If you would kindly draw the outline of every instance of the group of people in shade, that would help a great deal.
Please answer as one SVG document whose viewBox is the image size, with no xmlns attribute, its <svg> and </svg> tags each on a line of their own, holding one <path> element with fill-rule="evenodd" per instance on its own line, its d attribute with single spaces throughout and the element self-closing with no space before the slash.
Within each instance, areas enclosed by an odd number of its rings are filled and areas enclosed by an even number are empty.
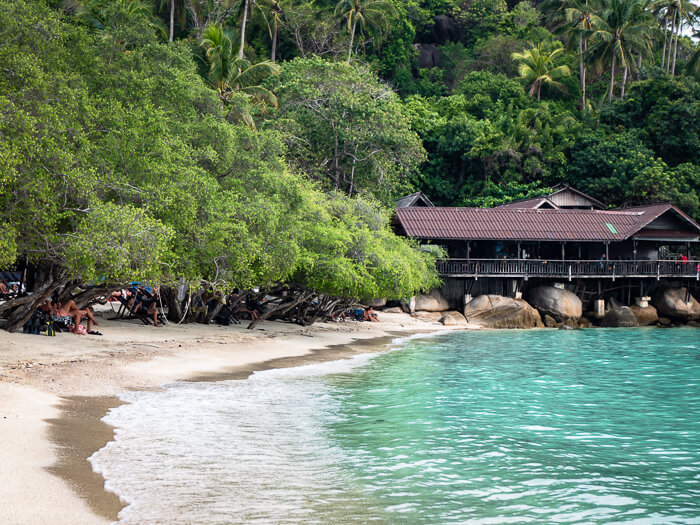
<svg viewBox="0 0 700 525">
<path fill-rule="evenodd" d="M 348 310 L 342 312 L 337 316 L 337 320 L 344 321 L 348 318 L 358 321 L 379 322 L 379 318 L 373 308 L 370 306 L 365 308 L 352 308 Z"/>
<path fill-rule="evenodd" d="M 89 307 L 81 310 L 72 299 L 60 301 L 55 297 L 51 299 L 47 299 L 39 305 L 39 310 L 43 313 L 50 314 L 52 319 L 55 324 L 76 334 L 102 335 L 99 331 L 93 330 L 93 326 L 99 326 L 99 324 L 95 319 L 93 310 Z M 81 324 L 83 320 L 87 320 L 87 329 L 83 328 Z"/>
</svg>

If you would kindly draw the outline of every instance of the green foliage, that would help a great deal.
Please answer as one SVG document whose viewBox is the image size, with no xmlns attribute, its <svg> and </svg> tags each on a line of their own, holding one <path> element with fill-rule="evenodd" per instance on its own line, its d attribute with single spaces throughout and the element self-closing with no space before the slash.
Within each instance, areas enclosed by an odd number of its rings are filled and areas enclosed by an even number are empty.
<svg viewBox="0 0 700 525">
<path fill-rule="evenodd" d="M 689 78 L 674 79 L 666 77 L 661 77 L 641 81 L 632 85 L 629 90 L 628 95 L 623 101 L 618 101 L 602 113 L 601 120 L 615 129 L 637 130 L 642 141 L 669 165 L 673 166 L 684 163 L 700 163 L 700 84 Z"/>
<path fill-rule="evenodd" d="M 541 187 L 539 182 L 535 182 L 523 184 L 512 182 L 509 183 L 503 182 L 496 184 L 492 181 L 488 181 L 485 186 L 480 195 L 466 200 L 464 206 L 483 207 L 492 207 L 507 203 L 536 197 L 545 195 L 549 193 L 546 188 Z"/>
<path fill-rule="evenodd" d="M 358 198 L 350 199 L 340 194 L 335 194 L 321 200 L 317 197 L 307 203 L 309 215 L 304 222 L 310 227 L 303 233 L 301 262 L 294 276 L 294 280 L 313 290 L 345 298 L 365 298 L 384 297 L 391 300 L 409 297 L 419 290 L 425 291 L 440 284 L 432 255 L 419 250 L 417 245 L 409 240 L 396 237 L 389 228 L 389 214 L 374 203 Z"/>
<path fill-rule="evenodd" d="M 520 79 L 528 85 L 528 91 L 530 96 L 537 95 L 537 100 L 540 100 L 541 87 L 551 87 L 559 89 L 565 89 L 564 85 L 557 81 L 570 75 L 570 70 L 568 66 L 564 65 L 555 66 L 555 58 L 564 51 L 562 48 L 556 48 L 550 52 L 547 52 L 541 42 L 534 48 L 525 50 L 521 53 L 513 53 L 512 58 L 517 62 Z"/>
<path fill-rule="evenodd" d="M 280 77 L 269 83 L 279 100 L 279 109 L 271 113 L 267 126 L 277 128 L 285 133 L 291 157 L 296 166 L 327 189 L 339 190 L 351 196 L 357 193 L 368 192 L 388 204 L 409 189 L 407 177 L 423 158 L 424 153 L 418 138 L 410 129 L 405 111 L 397 96 L 366 67 L 330 62 L 315 58 L 296 59 L 283 65 Z"/>
<path fill-rule="evenodd" d="M 110 27 L 94 35 L 63 21 L 39 2 L 16 1 L 0 4 L 0 112 L 1 169 L 0 174 L 0 266 L 22 257 L 40 266 L 58 266 L 69 278 L 117 283 L 134 280 L 205 282 L 217 289 L 273 285 L 304 275 L 308 285 L 321 293 L 407 295 L 435 283 L 435 266 L 417 247 L 391 234 L 386 213 L 369 204 L 327 196 L 287 167 L 283 136 L 272 128 L 256 132 L 246 126 L 229 123 L 228 116 L 246 109 L 247 100 L 234 93 L 224 109 L 216 92 L 206 86 L 197 72 L 190 48 L 183 43 L 163 44 L 154 39 L 147 20 L 137 18 L 131 26 Z M 403 119 L 398 100 L 367 71 L 318 61 L 326 67 L 355 72 L 355 88 L 370 80 L 367 96 L 376 101 L 375 113 L 365 111 L 357 101 L 354 141 L 364 133 L 360 116 L 375 115 L 374 123 L 388 128 Z M 336 267 L 341 273 L 321 275 L 319 267 L 309 268 L 315 242 L 330 246 L 347 232 L 351 234 L 341 260 L 335 260 L 336 251 L 326 254 L 327 268 Z M 395 166 L 377 154 L 377 175 L 398 176 Z M 398 151 L 411 138 L 407 124 L 392 136 Z M 145 33 L 139 46 L 124 46 L 136 29 Z M 329 218 L 335 230 L 319 231 L 318 217 Z M 366 279 L 367 284 L 348 282 L 349 271 Z M 234 64 L 226 78 L 243 83 Z M 413 136 L 416 160 L 420 160 L 420 144 Z M 332 210 L 348 208 L 333 215 Z"/>
<path fill-rule="evenodd" d="M 611 205 L 623 205 L 634 201 L 629 198 L 633 193 L 631 189 L 631 181 L 646 169 L 664 169 L 665 165 L 661 160 L 655 157 L 653 151 L 646 147 L 635 133 L 624 133 L 608 136 L 598 132 L 581 137 L 572 149 L 568 180 L 572 185 Z"/>
<path fill-rule="evenodd" d="M 498 31 L 504 16 L 507 12 L 507 5 L 505 0 L 465 0 L 459 4 L 458 9 L 455 10 L 455 18 L 460 25 L 465 36 L 465 41 L 472 44 L 476 41 L 484 38 Z"/>
</svg>

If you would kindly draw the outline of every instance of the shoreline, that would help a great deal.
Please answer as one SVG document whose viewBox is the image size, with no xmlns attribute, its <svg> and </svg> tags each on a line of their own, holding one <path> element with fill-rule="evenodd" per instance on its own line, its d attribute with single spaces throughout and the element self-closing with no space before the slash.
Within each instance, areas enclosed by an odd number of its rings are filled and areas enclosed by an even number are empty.
<svg viewBox="0 0 700 525">
<path fill-rule="evenodd" d="M 271 322 L 262 323 L 257 331 L 248 331 L 242 326 L 190 325 L 159 328 L 103 319 L 108 310 L 97 314 L 105 337 L 77 336 L 67 333 L 52 338 L 0 332 L 0 441 L 7 445 L 0 452 L 0 461 L 7 467 L 0 476 L 0 515 L 17 524 L 60 523 L 102 524 L 111 522 L 124 505 L 115 494 L 104 490 L 104 478 L 93 472 L 87 458 L 113 438 L 113 428 L 101 421 L 109 409 L 122 403 L 117 396 L 125 390 L 156 389 L 174 381 L 214 381 L 245 378 L 256 371 L 344 359 L 363 353 L 381 352 L 397 337 L 470 327 L 448 327 L 415 319 L 406 314 L 383 314 L 381 323 L 320 323 L 307 327 Z"/>
</svg>

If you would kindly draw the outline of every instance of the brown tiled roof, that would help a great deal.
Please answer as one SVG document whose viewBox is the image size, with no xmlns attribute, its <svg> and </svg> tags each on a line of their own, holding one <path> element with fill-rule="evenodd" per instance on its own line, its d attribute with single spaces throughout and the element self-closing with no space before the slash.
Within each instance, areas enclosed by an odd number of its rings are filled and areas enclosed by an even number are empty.
<svg viewBox="0 0 700 525">
<path fill-rule="evenodd" d="M 401 208 L 396 210 L 397 219 L 408 236 L 425 239 L 520 240 L 563 241 L 620 241 L 626 239 L 670 209 L 678 211 L 675 207 L 667 204 L 615 211 L 560 209 L 465 208 Z M 700 227 L 691 221 L 695 228 L 700 231 Z"/>
<path fill-rule="evenodd" d="M 698 232 L 663 229 L 659 229 L 643 228 L 634 234 L 634 238 L 647 239 L 667 239 L 690 240 L 696 240 L 700 235 Z"/>
</svg>

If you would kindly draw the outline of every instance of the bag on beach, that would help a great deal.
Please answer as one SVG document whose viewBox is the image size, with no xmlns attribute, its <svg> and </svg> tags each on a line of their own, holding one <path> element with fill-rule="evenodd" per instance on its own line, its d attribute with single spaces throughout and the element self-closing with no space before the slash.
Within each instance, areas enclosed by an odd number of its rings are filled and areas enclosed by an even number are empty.
<svg viewBox="0 0 700 525">
<path fill-rule="evenodd" d="M 42 331 L 46 333 L 47 336 L 55 336 L 56 332 L 53 320 L 50 313 L 45 313 L 43 316 Z"/>
<path fill-rule="evenodd" d="M 41 330 L 41 315 L 37 310 L 32 316 L 25 324 L 23 327 L 23 332 L 29 334 L 35 335 L 39 335 Z"/>
<path fill-rule="evenodd" d="M 88 334 L 86 328 L 79 324 L 77 325 L 72 327 L 71 330 L 74 334 L 79 335 L 84 335 Z"/>
</svg>

